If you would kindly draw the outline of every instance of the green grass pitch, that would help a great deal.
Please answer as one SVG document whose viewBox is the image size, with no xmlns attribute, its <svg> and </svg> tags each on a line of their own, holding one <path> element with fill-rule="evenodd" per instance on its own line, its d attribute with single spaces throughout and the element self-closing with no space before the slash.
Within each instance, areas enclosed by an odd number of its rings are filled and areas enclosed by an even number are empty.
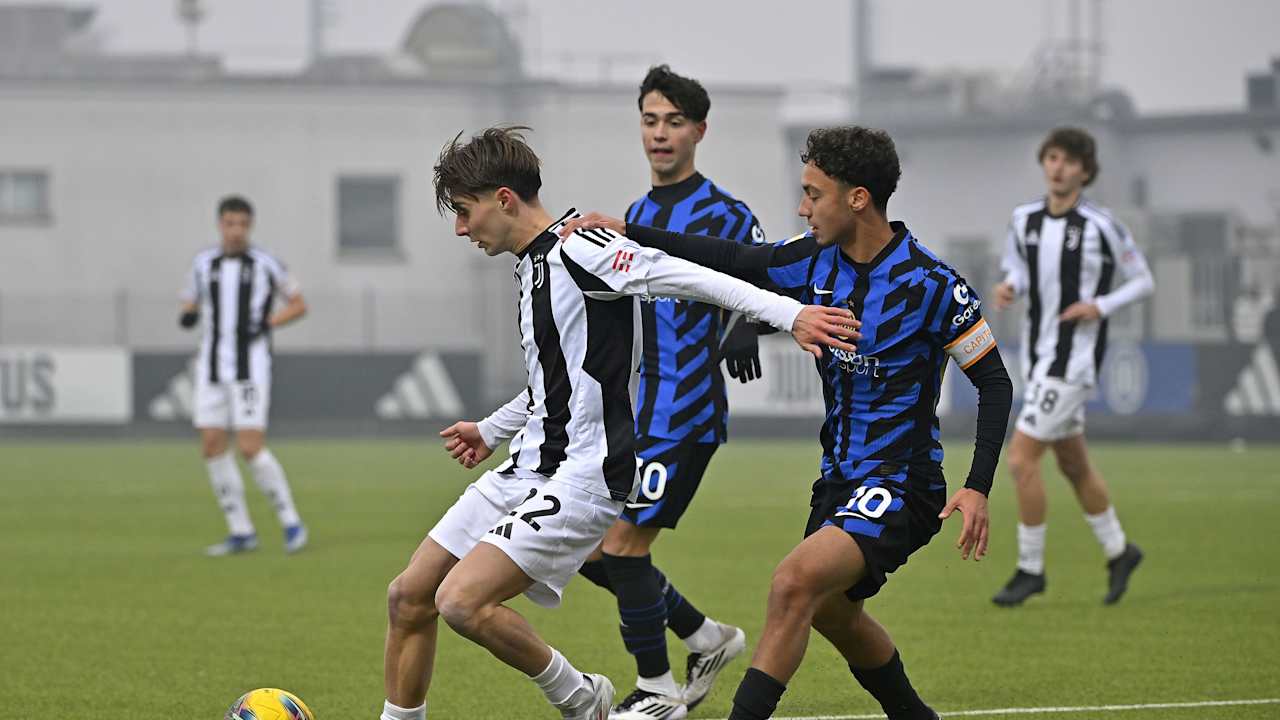
<svg viewBox="0 0 1280 720">
<path fill-rule="evenodd" d="M 295 691 L 325 720 L 376 718 L 381 706 L 385 589 L 427 530 L 471 478 L 432 442 L 278 442 L 272 446 L 289 473 L 313 545 L 295 557 L 283 555 L 278 527 L 247 472 L 244 476 L 263 547 L 248 556 L 208 560 L 200 551 L 225 531 L 192 440 L 188 443 L 2 444 L 0 457 L 0 718 L 219 718 L 233 698 L 254 687 L 277 686 Z M 1109 481 L 1127 532 L 1148 553 L 1129 594 L 1117 607 L 1103 608 L 1104 560 L 1065 485 L 1045 463 L 1051 495 L 1046 594 L 1013 611 L 995 608 L 988 599 L 1012 571 L 1015 556 L 1012 490 L 1003 469 L 993 493 L 991 555 L 979 564 L 961 562 L 953 544 L 960 526 L 956 520 L 896 574 L 867 608 L 890 629 L 921 694 L 940 711 L 1280 697 L 1280 447 L 1232 453 L 1220 446 L 1098 446 L 1093 457 Z M 816 443 L 739 441 L 722 448 L 681 528 L 658 542 L 654 558 L 683 592 L 708 614 L 744 627 L 753 641 L 761 628 L 767 586 L 773 566 L 799 539 L 816 462 Z M 555 718 L 532 683 L 444 627 L 429 706 L 432 718 Z M 623 693 L 632 688 L 634 667 L 617 634 L 613 599 L 583 579 L 568 587 L 564 608 L 548 612 L 519 599 L 513 604 L 580 669 L 607 673 Z M 833 651 L 817 636 L 783 699 L 778 716 L 847 715 L 877 711 Z M 1280 716 L 1280 705 L 1183 710 L 1135 710 L 1104 714 L 1116 718 L 1259 718 Z M 737 661 L 694 717 L 725 718 L 746 660 Z M 947 468 L 954 486 L 967 467 L 968 448 L 954 444 Z M 673 667 L 683 672 L 683 645 L 671 644 Z M 1018 717 L 1094 717 L 1080 713 Z"/>
</svg>

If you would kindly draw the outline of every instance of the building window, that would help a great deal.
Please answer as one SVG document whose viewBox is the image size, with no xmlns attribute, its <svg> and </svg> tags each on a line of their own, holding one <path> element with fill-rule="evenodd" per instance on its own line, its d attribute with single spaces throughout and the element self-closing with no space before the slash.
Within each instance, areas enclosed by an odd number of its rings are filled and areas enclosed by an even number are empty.
<svg viewBox="0 0 1280 720">
<path fill-rule="evenodd" d="M 51 218 L 51 209 L 49 195 L 49 177 L 47 171 L 37 170 L 18 170 L 0 169 L 0 223 L 39 223 L 48 222 Z"/>
<path fill-rule="evenodd" d="M 337 180 L 338 244 L 339 254 L 353 256 L 382 256 L 399 254 L 399 233 L 400 225 L 399 202 L 400 177 L 396 176 L 364 176 L 344 175 Z"/>
</svg>

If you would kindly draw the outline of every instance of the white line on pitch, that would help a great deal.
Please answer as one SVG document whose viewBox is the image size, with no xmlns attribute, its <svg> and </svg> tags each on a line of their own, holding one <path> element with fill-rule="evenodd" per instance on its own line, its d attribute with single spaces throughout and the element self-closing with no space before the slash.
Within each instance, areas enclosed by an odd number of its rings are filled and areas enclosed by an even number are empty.
<svg viewBox="0 0 1280 720">
<path fill-rule="evenodd" d="M 1191 702 L 1115 705 L 1003 708 L 940 712 L 941 718 L 1011 715 L 1069 713 L 1094 712 L 1113 712 L 1150 709 L 1171 709 L 1280 704 L 1280 698 L 1252 699 Z M 775 720 L 882 720 L 886 717 L 882 714 L 864 714 L 862 715 L 831 715 L 775 718 Z"/>
</svg>

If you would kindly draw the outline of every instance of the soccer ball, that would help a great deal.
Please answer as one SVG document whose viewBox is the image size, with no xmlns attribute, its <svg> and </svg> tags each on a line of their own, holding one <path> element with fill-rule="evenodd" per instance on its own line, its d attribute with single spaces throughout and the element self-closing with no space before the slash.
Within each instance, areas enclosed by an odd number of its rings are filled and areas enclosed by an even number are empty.
<svg viewBox="0 0 1280 720">
<path fill-rule="evenodd" d="M 286 691 L 273 688 L 263 688 L 250 691 L 234 702 L 228 710 L 223 720 L 315 720 L 314 715 L 299 697 Z"/>
</svg>

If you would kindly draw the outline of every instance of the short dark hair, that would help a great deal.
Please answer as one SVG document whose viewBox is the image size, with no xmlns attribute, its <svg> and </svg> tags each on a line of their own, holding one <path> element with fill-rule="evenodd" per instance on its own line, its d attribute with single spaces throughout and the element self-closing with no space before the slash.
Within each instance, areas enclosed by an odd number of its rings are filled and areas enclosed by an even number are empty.
<svg viewBox="0 0 1280 720">
<path fill-rule="evenodd" d="M 650 68 L 640 86 L 638 101 L 639 108 L 643 111 L 643 99 L 651 92 L 657 91 L 668 100 L 685 116 L 695 122 L 704 122 L 710 110 L 710 99 L 706 90 L 697 80 L 682 76 L 672 71 L 668 65 L 663 64 Z"/>
<path fill-rule="evenodd" d="M 437 209 L 442 215 L 447 211 L 458 212 L 454 202 L 455 197 L 477 198 L 480 193 L 507 186 L 526 202 L 535 199 L 541 187 L 540 160 L 524 140 L 523 133 L 532 129 L 525 126 L 489 127 L 464 144 L 460 143 L 461 132 L 443 148 L 433 169 Z"/>
<path fill-rule="evenodd" d="M 1036 160 L 1042 164 L 1045 154 L 1052 148 L 1056 148 L 1064 152 L 1068 156 L 1081 162 L 1082 167 L 1089 176 L 1083 185 L 1088 186 L 1095 180 L 1100 170 L 1097 158 L 1096 143 L 1093 137 L 1086 131 L 1080 128 L 1070 127 L 1060 127 L 1052 130 L 1041 144 Z"/>
<path fill-rule="evenodd" d="M 857 126 L 841 126 L 815 129 L 808 135 L 806 148 L 800 155 L 801 162 L 812 162 L 826 174 L 848 185 L 865 187 L 870 194 L 873 204 L 883 215 L 886 211 L 888 199 L 896 189 L 901 173 L 900 163 L 893 140 L 885 131 Z"/>
<path fill-rule="evenodd" d="M 218 211 L 217 215 L 219 218 L 226 213 L 244 213 L 252 217 L 254 213 L 252 206 L 244 197 L 237 195 L 231 195 L 222 198 L 218 205 Z"/>
</svg>

